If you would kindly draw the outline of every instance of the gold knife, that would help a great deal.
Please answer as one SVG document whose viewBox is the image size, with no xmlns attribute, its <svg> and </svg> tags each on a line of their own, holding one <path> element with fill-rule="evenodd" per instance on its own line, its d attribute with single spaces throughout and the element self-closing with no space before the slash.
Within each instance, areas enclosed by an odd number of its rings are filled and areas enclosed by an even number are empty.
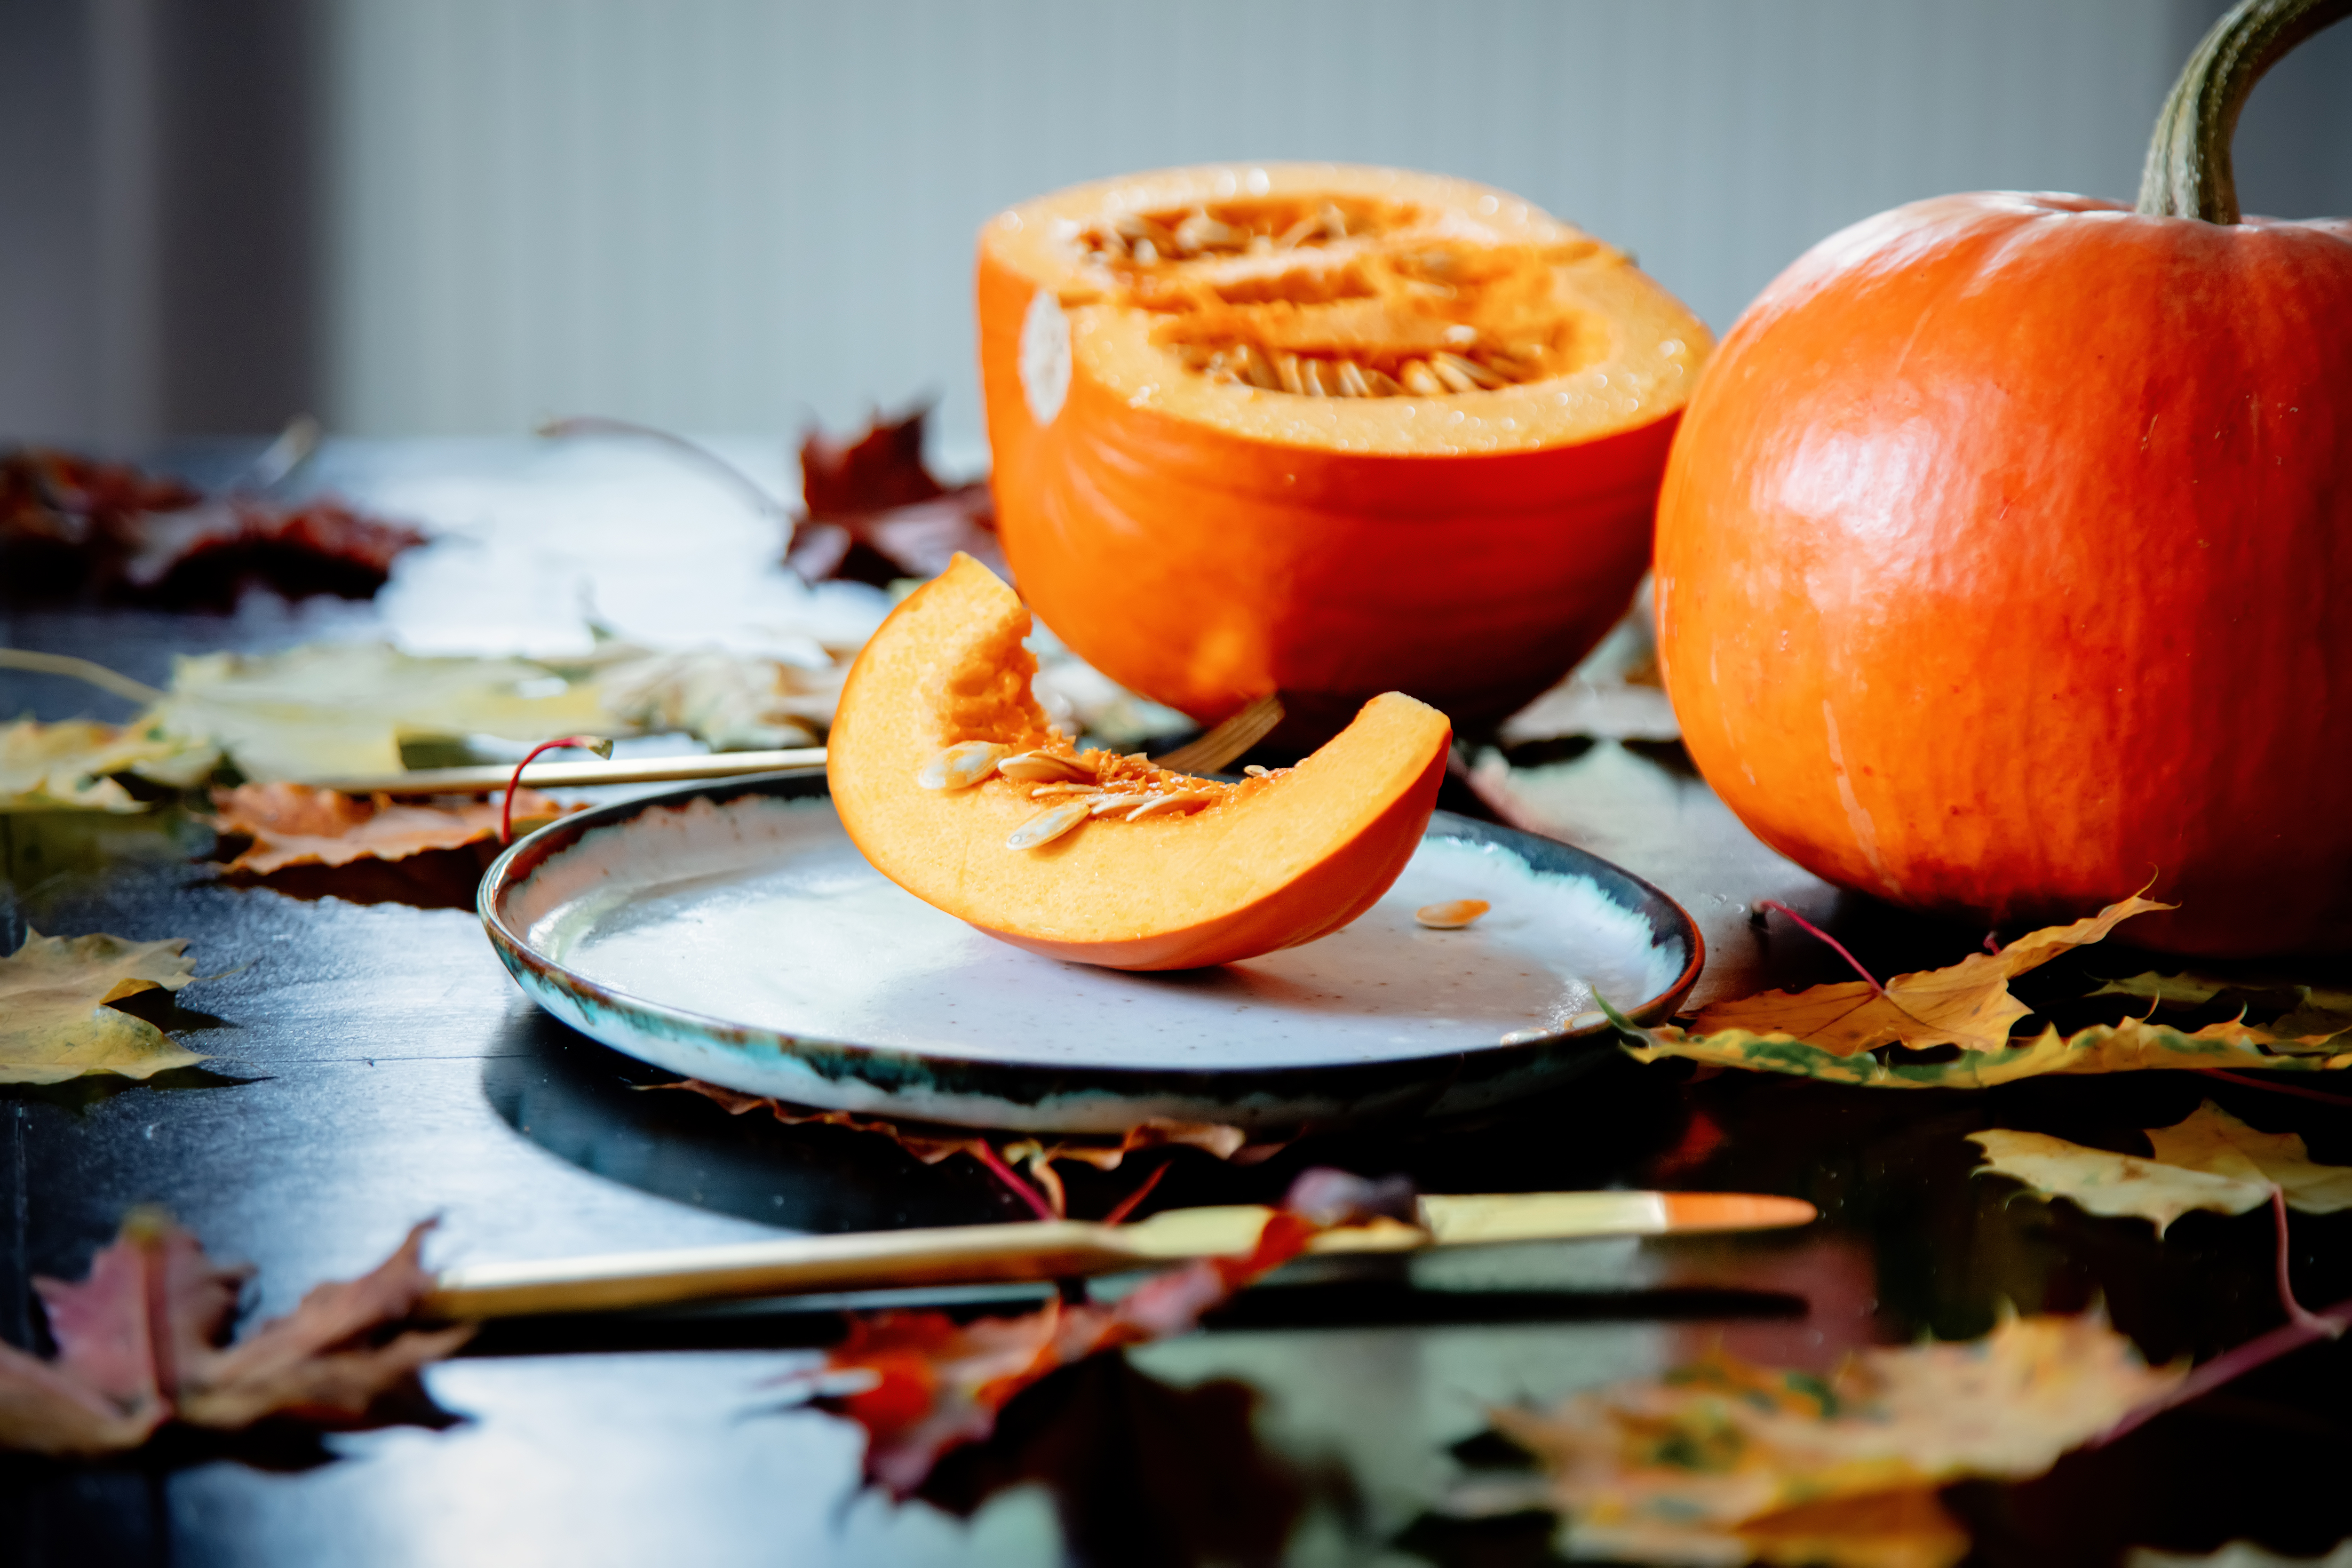
<svg viewBox="0 0 2352 1568">
<path fill-rule="evenodd" d="M 457 1321 L 653 1307 L 725 1299 L 940 1285 L 1077 1278 L 1249 1252 L 1274 1210 L 1255 1205 L 1176 1208 L 1120 1226 L 1066 1220 L 864 1232 L 463 1268 L 443 1272 L 421 1311 Z M 1803 1200 L 1765 1194 L 1588 1191 L 1419 1197 L 1416 1226 L 1388 1218 L 1320 1232 L 1307 1246 L 1308 1254 L 1401 1253 L 1437 1247 L 1780 1228 L 1811 1223 L 1818 1212 Z"/>
</svg>

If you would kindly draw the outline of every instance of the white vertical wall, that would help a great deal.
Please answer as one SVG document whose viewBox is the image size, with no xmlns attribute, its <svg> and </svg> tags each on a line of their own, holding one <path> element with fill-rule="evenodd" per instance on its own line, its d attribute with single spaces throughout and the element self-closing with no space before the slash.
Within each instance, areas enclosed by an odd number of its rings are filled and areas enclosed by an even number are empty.
<svg viewBox="0 0 2352 1568">
<path fill-rule="evenodd" d="M 928 389 L 942 395 L 941 434 L 959 446 L 978 437 L 969 274 L 971 235 L 992 210 L 1049 187 L 1122 170 L 1215 159 L 1314 158 L 1403 163 L 1470 175 L 1512 189 L 1623 246 L 1720 329 L 1771 275 L 1817 237 L 1890 204 L 1952 189 L 2019 185 L 2130 196 L 2157 104 L 2211 7 L 2188 0 L 336 0 L 331 50 L 330 415 L 341 429 L 374 434 L 515 431 L 554 413 L 600 411 L 698 431 L 790 431 L 813 414 L 838 422 Z"/>
</svg>

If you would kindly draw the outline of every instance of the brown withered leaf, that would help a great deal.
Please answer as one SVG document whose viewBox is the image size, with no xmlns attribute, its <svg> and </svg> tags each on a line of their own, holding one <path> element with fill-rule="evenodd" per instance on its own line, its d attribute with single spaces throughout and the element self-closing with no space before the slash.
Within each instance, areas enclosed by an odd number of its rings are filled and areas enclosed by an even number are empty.
<svg viewBox="0 0 2352 1568">
<path fill-rule="evenodd" d="M 1539 1458 L 1547 1474 L 1537 1490 L 1511 1487 L 1507 1498 L 1465 1487 L 1460 1503 L 1471 1511 L 1537 1502 L 1560 1511 L 1570 1555 L 1664 1563 L 1832 1564 L 1839 1568 L 1944 1568 L 1966 1554 L 1969 1540 L 1936 1500 L 1935 1489 L 1965 1477 L 2030 1478 L 2180 1382 L 2185 1367 L 2152 1368 L 2098 1314 L 2007 1318 L 1984 1340 L 1864 1351 L 1827 1375 L 1756 1366 L 1722 1352 L 1659 1378 L 1636 1379 L 1574 1395 L 1550 1410 L 1503 1409 L 1490 1413 L 1498 1430 Z"/>
<path fill-rule="evenodd" d="M 97 1457 L 138 1447 L 167 1421 L 228 1432 L 272 1416 L 337 1427 L 363 1422 L 377 1402 L 470 1338 L 471 1326 L 393 1332 L 434 1285 L 418 1258 L 428 1224 L 417 1226 L 388 1260 L 360 1279 L 317 1286 L 295 1309 L 233 1345 L 227 1339 L 247 1269 L 215 1263 L 194 1237 L 156 1210 L 128 1215 L 117 1240 L 99 1252 L 83 1281 L 35 1280 L 59 1353 L 49 1362 L 0 1344 L 0 1447 L 64 1457 Z"/>
<path fill-rule="evenodd" d="M 843 439 L 812 428 L 802 441 L 803 511 L 795 525 L 786 563 L 807 582 L 839 577 L 885 586 L 896 579 L 937 576 L 961 550 L 1009 578 L 994 532 L 992 500 L 985 480 L 950 489 L 940 484 L 924 463 L 922 450 L 928 404 L 895 420 L 873 419 L 865 432 Z"/>
<path fill-rule="evenodd" d="M 12 598 L 34 600 L 96 595 L 182 607 L 231 607 L 243 586 L 258 583 L 290 597 L 326 594 L 354 598 L 371 597 L 387 580 L 395 557 L 427 540 L 414 528 L 365 516 L 330 498 L 282 508 L 245 494 L 211 498 L 176 479 L 68 453 L 25 447 L 0 458 L 0 582 Z"/>
<path fill-rule="evenodd" d="M 141 1079 L 206 1059 L 183 1047 L 152 1023 L 117 1005 L 147 994 L 178 991 L 194 980 L 194 965 L 184 954 L 184 938 L 137 943 L 102 933 L 62 940 L 31 931 L 18 951 L 0 960 L 0 1083 L 52 1084 L 95 1072 Z"/>
<path fill-rule="evenodd" d="M 865 1477 L 902 1500 L 918 1489 L 948 1450 L 987 1437 L 1006 1402 L 1055 1370 L 1099 1352 L 1187 1332 L 1234 1292 L 1297 1257 L 1324 1230 L 1376 1217 L 1395 1207 L 1399 1188 L 1319 1168 L 1301 1174 L 1247 1255 L 1199 1260 L 1159 1274 L 1110 1305 L 1055 1303 L 1015 1318 L 982 1318 L 964 1325 L 938 1311 L 896 1311 L 852 1318 L 849 1336 L 828 1352 L 823 1368 L 799 1377 L 814 1403 L 856 1422 L 866 1431 Z"/>
<path fill-rule="evenodd" d="M 364 859 L 394 860 L 498 838 L 503 805 L 500 797 L 438 805 L 397 802 L 388 796 L 359 797 L 302 784 L 278 782 L 214 791 L 215 825 L 219 834 L 249 837 L 251 844 L 227 864 L 227 871 L 262 876 L 299 865 L 345 866 Z M 525 788 L 514 793 L 513 812 L 517 827 L 546 821 L 569 810 L 541 793 Z"/>
<path fill-rule="evenodd" d="M 1948 1044 L 1972 1052 L 2005 1049 L 2013 1026 L 2032 1010 L 2010 992 L 2006 982 L 2081 945 L 2099 942 L 2125 918 L 2172 907 L 2135 897 L 2110 905 L 2094 917 L 2027 933 L 1996 953 L 1974 952 L 1952 966 L 1895 976 L 1882 990 L 1859 981 L 1812 987 L 1798 993 L 1776 991 L 1710 1005 L 1695 1016 L 1689 1033 L 1696 1036 L 1731 1032 L 1796 1038 L 1834 1056 L 1848 1057 L 1890 1043 L 1918 1049 Z"/>
<path fill-rule="evenodd" d="M 1976 1173 L 2011 1176 L 2043 1197 L 2065 1197 L 2093 1215 L 2146 1218 L 2161 1236 L 2172 1221 L 2194 1208 L 2237 1215 L 2268 1204 L 2275 1187 L 2289 1207 L 2311 1213 L 2333 1213 L 2352 1206 L 2352 1169 L 2312 1163 L 2300 1135 L 2263 1133 L 2209 1100 L 2177 1125 L 2147 1131 L 2153 1152 L 2145 1157 L 2080 1145 L 2043 1134 L 1997 1128 L 1968 1135 L 1988 1156 Z"/>
</svg>

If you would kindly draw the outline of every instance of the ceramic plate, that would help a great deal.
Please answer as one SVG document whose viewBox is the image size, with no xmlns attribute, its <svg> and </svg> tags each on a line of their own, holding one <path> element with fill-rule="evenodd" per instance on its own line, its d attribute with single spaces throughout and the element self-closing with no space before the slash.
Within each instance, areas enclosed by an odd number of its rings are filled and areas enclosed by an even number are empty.
<svg viewBox="0 0 2352 1568">
<path fill-rule="evenodd" d="M 478 906 L 492 944 L 528 995 L 557 1017 L 628 1056 L 723 1086 L 807 1105 L 971 1126 L 1055 1132 L 1118 1132 L 1154 1118 L 1235 1124 L 1255 1136 L 1479 1109 L 1561 1082 L 1608 1052 L 1594 993 L 1644 1022 L 1663 1019 L 1696 981 L 1703 956 L 1696 926 L 1665 894 L 1607 862 L 1563 844 L 1439 812 L 1395 888 L 1343 931 L 1302 947 L 1209 970 L 1132 974 L 1042 958 L 994 940 L 907 894 L 870 868 L 845 835 L 819 771 L 725 781 L 623 802 L 564 818 L 512 847 L 485 876 Z M 1412 917 L 1417 907 L 1465 897 L 1486 900 L 1492 912 L 1462 931 L 1423 930 Z"/>
</svg>

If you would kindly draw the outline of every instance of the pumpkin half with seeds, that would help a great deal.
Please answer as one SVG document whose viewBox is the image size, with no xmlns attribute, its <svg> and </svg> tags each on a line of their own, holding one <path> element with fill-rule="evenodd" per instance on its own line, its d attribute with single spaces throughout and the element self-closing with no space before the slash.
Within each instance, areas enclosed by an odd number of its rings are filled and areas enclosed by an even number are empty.
<svg viewBox="0 0 2352 1568">
<path fill-rule="evenodd" d="M 1227 784 L 1169 772 L 1135 756 L 1076 752 L 1031 696 L 1030 613 L 987 567 L 959 553 L 949 570 L 905 599 L 863 648 L 847 677 L 826 748 L 829 784 L 846 832 L 876 868 L 919 898 L 1003 940 L 1051 957 L 1124 969 L 1176 969 L 1226 963 L 1306 942 L 1340 929 L 1373 904 L 1406 866 L 1432 815 L 1452 732 L 1442 712 L 1393 692 L 1374 699 L 1338 737 L 1296 766 Z"/>
<path fill-rule="evenodd" d="M 1502 718 L 1558 679 L 1622 615 L 1649 560 L 1653 509 L 1675 426 L 1712 342 L 1702 323 L 1622 254 L 1510 195 L 1464 181 L 1386 169 L 1316 164 L 1185 168 L 1082 185 L 1001 214 L 983 227 L 978 250 L 981 353 L 1000 531 L 1020 592 L 1070 647 L 1120 683 L 1209 723 L 1278 690 L 1302 740 L 1336 731 L 1372 693 L 1398 689 L 1442 708 L 1465 726 Z"/>
</svg>

